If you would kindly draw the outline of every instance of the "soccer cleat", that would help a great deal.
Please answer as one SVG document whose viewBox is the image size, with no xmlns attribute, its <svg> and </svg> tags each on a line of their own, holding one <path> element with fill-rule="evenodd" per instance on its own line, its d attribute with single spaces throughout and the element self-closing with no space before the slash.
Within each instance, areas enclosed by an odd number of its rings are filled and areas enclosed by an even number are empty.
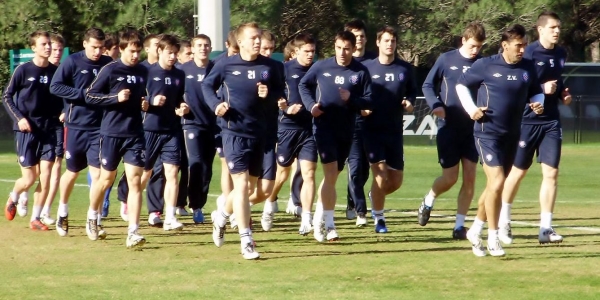
<svg viewBox="0 0 600 300">
<path fill-rule="evenodd" d="M 190 213 L 184 208 L 186 207 L 177 207 L 175 213 L 176 211 L 176 215 L 183 216 L 190 216 Z"/>
<path fill-rule="evenodd" d="M 432 207 L 427 206 L 423 200 L 418 210 L 418 221 L 419 225 L 424 226 L 426 226 L 430 218 Z"/>
<path fill-rule="evenodd" d="M 104 230 L 102 225 L 98 225 L 98 237 L 101 241 L 102 240 L 106 239 L 107 235 L 107 232 Z"/>
<path fill-rule="evenodd" d="M 17 209 L 16 205 L 10 197 L 9 198 L 5 207 L 5 218 L 10 221 L 13 220 L 16 214 Z"/>
<path fill-rule="evenodd" d="M 464 227 L 465 226 L 461 226 L 457 228 L 452 229 L 454 230 L 453 231 L 452 235 L 453 239 L 462 240 L 466 240 L 467 238 L 467 234 L 468 228 Z"/>
<path fill-rule="evenodd" d="M 180 231 L 182 230 L 184 226 L 182 223 L 178 222 L 176 218 L 172 218 L 171 220 L 166 220 L 163 224 L 163 229 L 166 231 Z"/>
<path fill-rule="evenodd" d="M 69 227 L 68 219 L 68 215 L 64 217 L 60 217 L 59 215 L 57 222 L 56 223 L 56 230 L 59 235 L 59 236 L 63 237 L 68 235 Z"/>
<path fill-rule="evenodd" d="M 144 245 L 146 241 L 145 238 L 136 231 L 129 233 L 127 238 L 126 241 L 126 245 L 128 249 L 138 249 Z"/>
<path fill-rule="evenodd" d="M 52 218 L 48 215 L 45 214 L 41 216 L 40 221 L 44 224 L 48 226 L 54 225 L 56 221 L 56 220 Z"/>
<path fill-rule="evenodd" d="M 313 227 L 314 231 L 313 234 L 315 239 L 319 242 L 323 242 L 325 239 L 325 223 L 322 219 L 320 220 L 313 221 Z"/>
<path fill-rule="evenodd" d="M 86 223 L 86 233 L 89 239 L 93 241 L 97 240 L 98 238 L 98 230 L 97 219 L 95 218 L 93 219 L 88 219 Z"/>
<path fill-rule="evenodd" d="M 302 222 L 299 229 L 299 234 L 303 236 L 305 236 L 309 234 L 312 230 L 312 228 L 311 224 L 306 222 Z"/>
<path fill-rule="evenodd" d="M 262 229 L 265 231 L 269 231 L 272 229 L 273 225 L 274 213 L 271 213 L 263 212 L 261 219 L 261 221 Z"/>
<path fill-rule="evenodd" d="M 193 214 L 193 219 L 194 223 L 198 224 L 203 223 L 204 223 L 205 219 L 204 215 L 201 209 L 193 209 L 192 216 Z"/>
<path fill-rule="evenodd" d="M 260 258 L 260 254 L 255 250 L 255 245 L 253 242 L 243 245 L 242 243 L 242 252 L 243 258 L 247 260 L 251 260 Z"/>
<path fill-rule="evenodd" d="M 553 228 L 547 228 L 543 229 L 540 229 L 539 235 L 538 238 L 540 244 L 555 243 L 560 243 L 563 241 L 563 237 L 561 235 L 557 234 Z"/>
<path fill-rule="evenodd" d="M 290 200 L 289 198 L 286 208 L 286 213 L 292 215 L 296 216 L 296 211 L 295 206 L 290 196 Z"/>
<path fill-rule="evenodd" d="M 500 239 L 496 239 L 495 241 L 492 241 L 491 245 L 489 240 L 488 242 L 488 246 L 487 247 L 489 254 L 495 257 L 500 257 L 505 256 L 505 252 L 500 242 Z"/>
<path fill-rule="evenodd" d="M 216 210 L 211 213 L 211 217 L 213 225 L 213 231 L 212 235 L 214 244 L 218 247 L 221 247 L 224 243 L 224 235 L 226 230 L 226 226 L 221 227 L 216 224 L 216 218 L 218 213 Z"/>
<path fill-rule="evenodd" d="M 468 240 L 472 245 L 472 250 L 474 255 L 479 257 L 483 257 L 486 256 L 485 247 L 484 249 L 483 243 L 481 238 L 481 234 L 477 234 L 469 230 L 466 235 Z"/>
<path fill-rule="evenodd" d="M 507 224 L 500 224 L 498 232 L 498 236 L 501 242 L 507 245 L 512 244 L 513 240 L 513 238 L 512 231 L 510 223 L 505 223 Z"/>
<path fill-rule="evenodd" d="M 47 231 L 48 229 L 48 227 L 39 220 L 41 219 L 38 218 L 31 222 L 30 223 L 30 228 L 35 231 Z"/>
<path fill-rule="evenodd" d="M 367 219 L 364 213 L 358 213 L 356 221 L 356 226 L 359 227 L 365 227 L 367 224 Z"/>
<path fill-rule="evenodd" d="M 20 217 L 24 217 L 27 216 L 28 211 L 28 207 L 27 206 L 28 202 L 27 199 L 19 199 L 17 206 L 17 213 Z"/>
<path fill-rule="evenodd" d="M 327 231 L 326 237 L 328 241 L 328 242 L 332 242 L 337 241 L 339 240 L 339 236 L 335 228 L 333 227 L 329 227 L 331 228 L 327 228 L 326 233 Z"/>
<path fill-rule="evenodd" d="M 148 222 L 150 226 L 159 227 L 163 225 L 163 221 L 161 219 L 161 213 L 159 212 L 153 212 L 151 213 L 150 213 L 148 218 Z"/>
<path fill-rule="evenodd" d="M 238 224 L 234 214 L 232 214 L 229 216 L 229 220 L 231 229 L 236 230 L 238 228 Z"/>
<path fill-rule="evenodd" d="M 381 219 L 377 220 L 377 223 L 375 227 L 375 232 L 378 233 L 387 233 L 388 231 L 386 224 L 384 219 Z"/>
<path fill-rule="evenodd" d="M 123 201 L 119 201 L 121 202 L 120 211 L 120 215 L 123 221 L 128 222 L 128 212 L 127 203 Z"/>
<path fill-rule="evenodd" d="M 346 217 L 348 220 L 352 220 L 356 218 L 356 212 L 354 208 L 347 207 L 346 212 Z"/>
<path fill-rule="evenodd" d="M 105 198 L 103 202 L 103 204 L 101 214 L 102 218 L 104 218 L 108 217 L 110 204 L 110 200 L 107 198 Z"/>
</svg>

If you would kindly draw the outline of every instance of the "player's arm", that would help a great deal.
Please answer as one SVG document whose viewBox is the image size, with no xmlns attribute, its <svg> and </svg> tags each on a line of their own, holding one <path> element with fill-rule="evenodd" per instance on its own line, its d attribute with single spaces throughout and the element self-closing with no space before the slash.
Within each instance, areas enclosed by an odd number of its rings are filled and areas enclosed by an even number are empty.
<svg viewBox="0 0 600 300">
<path fill-rule="evenodd" d="M 84 101 L 85 93 L 85 88 L 76 88 L 72 86 L 72 80 L 75 66 L 72 59 L 67 59 L 65 62 L 60 64 L 57 70 L 52 79 L 50 87 L 50 92 L 55 95 L 61 98 L 69 100 L 69 102 Z"/>
<path fill-rule="evenodd" d="M 361 110 L 370 110 L 372 105 L 371 100 L 371 77 L 366 67 L 362 74 L 360 83 L 361 87 L 361 94 L 357 95 L 351 93 L 350 96 L 349 101 L 352 106 L 356 107 Z"/>
<path fill-rule="evenodd" d="M 224 69 L 223 64 L 220 62 L 214 66 L 206 76 L 203 81 L 201 85 L 202 94 L 205 102 L 215 114 L 219 115 L 217 108 L 220 108 L 224 106 L 228 106 L 228 104 L 219 99 L 216 92 L 223 83 L 223 74 Z"/>
<path fill-rule="evenodd" d="M 298 87 L 301 99 L 304 106 L 309 111 L 315 116 L 315 113 L 318 109 L 320 112 L 317 101 L 313 95 L 317 95 L 312 91 L 315 91 L 317 86 L 317 76 L 319 72 L 320 61 L 316 63 L 316 64 L 312 66 L 301 80 Z"/>
<path fill-rule="evenodd" d="M 407 100 L 403 100 L 403 106 L 407 112 L 411 113 L 413 111 L 416 100 L 418 88 L 417 86 L 415 73 L 412 65 L 409 65 L 407 72 L 407 84 L 404 97 Z"/>
<path fill-rule="evenodd" d="M 439 87 L 441 78 L 443 78 L 443 58 L 439 57 L 432 68 L 429 72 L 422 86 L 422 91 L 425 97 L 426 102 L 432 111 L 440 107 L 443 108 L 444 106 L 443 102 L 439 97 L 439 93 L 437 89 Z"/>
<path fill-rule="evenodd" d="M 105 65 L 98 73 L 96 77 L 89 87 L 85 93 L 85 102 L 89 104 L 101 106 L 108 106 L 116 104 L 120 102 L 118 98 L 121 98 L 121 92 L 117 93 L 110 93 L 110 74 L 113 68 L 108 68 Z M 129 94 L 128 95 L 129 90 L 122 90 L 123 94 L 127 94 L 126 97 L 128 100 Z"/>
<path fill-rule="evenodd" d="M 456 87 L 457 94 L 462 105 L 465 110 L 473 120 L 478 120 L 483 117 L 486 107 L 477 107 L 471 94 L 470 88 L 474 89 L 479 87 L 484 80 L 483 73 L 485 68 L 484 64 L 484 60 L 478 60 L 465 72 L 461 76 L 457 82 Z"/>
<path fill-rule="evenodd" d="M 189 113 L 190 112 L 190 108 L 187 104 L 184 97 L 185 97 L 185 75 L 182 70 L 178 76 L 179 78 L 179 82 L 183 85 L 179 86 L 176 98 L 176 104 L 175 113 L 179 116 L 184 116 L 184 115 Z"/>
<path fill-rule="evenodd" d="M 540 84 L 532 61 L 532 66 L 531 71 L 528 72 L 531 74 L 531 83 L 528 90 L 529 104 L 530 108 L 535 112 L 533 113 L 539 114 L 543 113 L 544 109 L 544 103 L 545 97 L 544 92 L 542 89 L 542 85 Z"/>
<path fill-rule="evenodd" d="M 20 65 L 15 70 L 3 94 L 3 104 L 5 107 L 11 118 L 16 123 L 25 118 L 24 114 L 16 107 L 14 100 L 17 93 L 21 88 L 21 84 L 23 76 L 23 71 Z"/>
</svg>

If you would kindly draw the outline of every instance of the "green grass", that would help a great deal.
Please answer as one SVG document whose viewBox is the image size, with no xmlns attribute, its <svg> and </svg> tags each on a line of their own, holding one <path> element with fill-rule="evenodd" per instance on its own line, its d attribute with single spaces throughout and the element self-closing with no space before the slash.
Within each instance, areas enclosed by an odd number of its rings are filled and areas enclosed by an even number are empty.
<svg viewBox="0 0 600 300">
<path fill-rule="evenodd" d="M 442 216 L 432 218 L 426 227 L 418 226 L 414 213 L 434 178 L 441 173 L 434 146 L 406 147 L 405 181 L 403 187 L 388 198 L 386 218 L 391 232 L 385 235 L 375 235 L 371 226 L 360 229 L 344 217 L 343 207 L 336 210 L 336 222 L 341 238 L 340 242 L 319 244 L 311 236 L 303 237 L 296 234 L 300 222 L 285 214 L 277 214 L 273 232 L 263 233 L 258 224 L 262 204 L 252 209 L 256 226 L 254 235 L 262 259 L 256 261 L 244 261 L 240 255 L 239 236 L 230 229 L 226 235 L 226 245 L 217 249 L 212 242 L 210 224 L 194 225 L 191 218 L 183 218 L 186 228 L 179 234 L 166 233 L 161 229 L 142 226 L 141 231 L 148 241 L 143 251 L 129 251 L 125 247 L 126 224 L 118 218 L 118 205 L 114 199 L 110 217 L 104 223 L 109 235 L 107 240 L 92 242 L 87 239 L 83 228 L 88 199 L 86 187 L 75 187 L 70 206 L 71 231 L 69 237 L 59 238 L 55 231 L 33 232 L 28 229 L 28 219 L 16 218 L 12 223 L 0 218 L 0 280 L 5 286 L 1 299 L 320 299 L 595 299 L 600 289 L 600 279 L 597 267 L 600 263 L 598 213 L 600 205 L 597 201 L 600 158 L 600 145 L 569 145 L 564 147 L 555 217 L 556 229 L 566 237 L 562 245 L 540 246 L 537 242 L 539 211 L 537 200 L 541 178 L 539 167 L 534 166 L 524 181 L 513 209 L 513 220 L 523 222 L 514 225 L 515 243 L 506 248 L 506 258 L 478 258 L 472 255 L 469 242 L 451 240 L 457 186 L 437 200 L 434 213 Z M 0 192 L 7 194 L 19 173 L 14 154 L 1 154 L 0 162 Z M 341 176 L 338 186 L 338 204 L 345 204 L 346 176 Z M 219 166 L 216 162 L 210 194 L 219 194 Z M 479 167 L 476 194 L 480 194 L 485 178 Z M 211 196 L 205 211 L 207 215 L 216 206 Z M 288 188 L 284 187 L 281 197 L 286 198 Z M 285 210 L 285 202 L 281 200 L 280 208 Z M 86 183 L 82 175 L 78 183 Z M 583 231 L 574 227 L 592 228 Z"/>
</svg>

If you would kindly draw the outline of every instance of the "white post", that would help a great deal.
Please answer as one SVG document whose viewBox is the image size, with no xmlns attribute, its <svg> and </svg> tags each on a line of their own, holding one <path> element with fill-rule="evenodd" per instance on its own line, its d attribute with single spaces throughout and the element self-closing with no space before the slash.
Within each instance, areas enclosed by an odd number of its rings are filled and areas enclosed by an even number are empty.
<svg viewBox="0 0 600 300">
<path fill-rule="evenodd" d="M 230 27 L 230 0 L 198 0 L 198 33 L 206 34 L 211 38 L 213 51 L 225 51 L 225 43 Z"/>
</svg>

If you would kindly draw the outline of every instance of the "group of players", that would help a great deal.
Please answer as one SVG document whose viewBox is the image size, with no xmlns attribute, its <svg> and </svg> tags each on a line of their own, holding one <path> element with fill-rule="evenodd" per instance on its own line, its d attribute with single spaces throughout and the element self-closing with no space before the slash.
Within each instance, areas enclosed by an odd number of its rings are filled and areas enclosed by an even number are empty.
<svg viewBox="0 0 600 300">
<path fill-rule="evenodd" d="M 115 181 L 117 167 L 122 159 L 125 170 L 119 184 L 122 218 L 129 223 L 126 247 L 140 248 L 146 240 L 139 232 L 142 192 L 148 186 L 149 223 L 169 231 L 183 228 L 175 214 L 185 215 L 186 197 L 195 223 L 205 222 L 202 209 L 206 203 L 215 152 L 222 158 L 221 195 L 217 200 L 217 209 L 211 213 L 214 244 L 222 247 L 228 219 L 239 232 L 243 258 L 258 259 L 251 228 L 250 205 L 265 202 L 260 224 L 265 232 L 272 229 L 277 197 L 293 166 L 297 167 L 292 186 L 295 201 L 289 202 L 287 211 L 301 218 L 299 233 L 305 236 L 312 231 L 317 242 L 339 240 L 334 221 L 337 179 L 345 164 L 349 164 L 348 207 L 345 215 L 360 227 L 367 226 L 367 207 L 364 189 L 370 170 L 374 179 L 368 193 L 376 233 L 387 233 L 384 212 L 385 197 L 399 189 L 403 179 L 403 113 L 412 112 L 418 90 L 412 66 L 396 56 L 398 32 L 387 25 L 376 33 L 377 55 L 366 52 L 365 24 L 357 20 L 348 23 L 334 38 L 335 57 L 313 62 L 317 40 L 303 32 L 287 44 L 285 64 L 269 58 L 275 47 L 275 36 L 254 23 L 243 24 L 228 34 L 228 51 L 210 62 L 211 39 L 202 33 L 186 44 L 169 34 L 142 36 L 135 30 L 123 31 L 115 42 L 95 27 L 85 32 L 82 51 L 71 55 L 63 63 L 49 62 L 52 52 L 62 48 L 64 40 L 53 41 L 47 32 L 37 31 L 29 37 L 35 56 L 32 61 L 16 67 L 2 99 L 14 122 L 16 149 L 23 176 L 16 181 L 5 208 L 6 219 L 27 215 L 27 191 L 38 179 L 30 225 L 33 230 L 47 230 L 53 222 L 49 209 L 58 185 L 61 191 L 55 229 L 62 236 L 68 235 L 68 201 L 79 172 L 88 166 L 91 183 L 86 232 L 91 241 L 107 237 L 100 220 L 109 212 L 107 194 Z M 559 78 L 567 55 L 557 44 L 561 21 L 555 13 L 540 14 L 537 26 L 540 40 L 526 47 L 525 29 L 518 24 L 503 31 L 501 53 L 484 59 L 478 56 L 486 37 L 482 24 L 472 23 L 465 28 L 460 49 L 441 54 L 422 87 L 428 104 L 438 119 L 438 155 L 444 173 L 436 179 L 418 210 L 418 224 L 427 225 L 435 199 L 455 184 L 462 163 L 464 180 L 459 194 L 454 238 L 470 240 L 474 255 L 485 256 L 481 235 L 484 222 L 489 221 L 488 251 L 495 256 L 505 255 L 500 242 L 511 243 L 510 208 L 520 183 L 538 150 L 544 176 L 540 201 L 543 210 L 539 242 L 559 242 L 563 239 L 551 227 L 561 142 L 558 101 L 570 102 L 570 96 Z M 474 192 L 475 168 L 479 156 L 488 179 L 473 226 L 468 231 L 464 224 Z M 66 171 L 60 176 L 61 139 L 63 124 Z M 323 179 L 317 189 L 315 179 L 318 158 L 321 162 Z M 149 60 L 139 63 L 142 47 L 146 50 Z M 316 194 L 317 204 L 313 216 L 311 212 Z"/>
</svg>

